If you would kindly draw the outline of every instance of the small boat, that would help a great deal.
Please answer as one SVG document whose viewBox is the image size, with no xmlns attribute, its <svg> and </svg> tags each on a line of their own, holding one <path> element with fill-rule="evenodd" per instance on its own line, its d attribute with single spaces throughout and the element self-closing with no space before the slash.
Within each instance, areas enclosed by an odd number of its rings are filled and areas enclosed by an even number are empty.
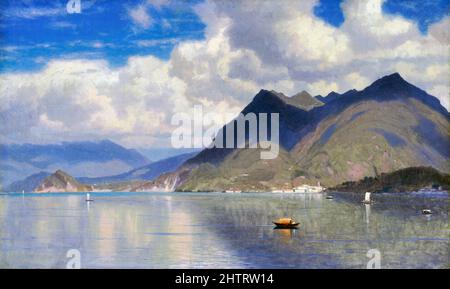
<svg viewBox="0 0 450 289">
<path fill-rule="evenodd" d="M 90 198 L 90 194 L 88 192 L 86 195 L 86 200 L 84 201 L 89 202 L 93 202 L 94 200 Z"/>
<path fill-rule="evenodd" d="M 299 224 L 300 223 L 296 222 L 291 218 L 280 218 L 272 223 L 276 225 L 276 228 L 287 228 L 291 229 L 296 228 Z"/>
<path fill-rule="evenodd" d="M 422 212 L 422 214 L 427 215 L 433 214 L 431 213 L 433 212 L 429 209 L 423 209 Z"/>
<path fill-rule="evenodd" d="M 370 192 L 366 192 L 365 195 L 365 199 L 361 202 L 365 204 L 370 204 L 372 203 L 371 198 L 370 199 L 371 194 Z"/>
<path fill-rule="evenodd" d="M 326 198 L 327 199 L 331 200 L 331 199 L 335 198 L 331 195 L 327 195 Z"/>
</svg>

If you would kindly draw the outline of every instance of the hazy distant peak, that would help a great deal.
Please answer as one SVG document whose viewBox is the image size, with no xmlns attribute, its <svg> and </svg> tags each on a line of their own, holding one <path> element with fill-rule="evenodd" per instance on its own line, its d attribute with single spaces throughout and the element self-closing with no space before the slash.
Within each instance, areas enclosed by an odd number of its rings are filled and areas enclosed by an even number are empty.
<svg viewBox="0 0 450 289">
<path fill-rule="evenodd" d="M 293 98 L 312 98 L 311 93 L 310 95 L 307 91 L 303 90 L 302 91 L 290 97 Z"/>
<path fill-rule="evenodd" d="M 273 90 L 271 90 L 270 93 L 274 94 L 280 97 L 281 98 L 286 97 L 286 95 L 284 93 Z"/>
<path fill-rule="evenodd" d="M 306 91 L 304 90 L 289 98 L 287 102 L 292 105 L 308 110 L 309 110 L 315 107 L 323 105 L 323 102 L 315 98 L 310 94 Z"/>
<path fill-rule="evenodd" d="M 304 90 L 290 97 L 286 96 L 284 93 L 278 92 L 274 90 L 270 90 L 270 91 L 262 89 L 255 97 L 254 100 L 258 102 L 260 101 L 269 103 L 279 101 L 305 110 L 309 110 L 315 107 L 324 104 L 311 96 L 308 92 Z"/>
</svg>

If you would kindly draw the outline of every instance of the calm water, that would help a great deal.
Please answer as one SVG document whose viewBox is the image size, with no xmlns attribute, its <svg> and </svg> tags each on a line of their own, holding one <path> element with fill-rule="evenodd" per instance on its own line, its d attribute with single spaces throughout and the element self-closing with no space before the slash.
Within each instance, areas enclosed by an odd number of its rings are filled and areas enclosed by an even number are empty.
<svg viewBox="0 0 450 289">
<path fill-rule="evenodd" d="M 448 267 L 449 261 L 448 194 L 376 195 L 374 204 L 369 206 L 360 203 L 362 196 L 336 193 L 334 200 L 327 200 L 323 194 L 278 194 L 164 193 L 93 193 L 94 203 L 85 203 L 85 195 L 73 194 L 19 195 L 0 196 L 0 267 L 41 268 L 65 268 L 68 259 L 65 255 L 69 249 L 78 249 L 81 254 L 81 267 L 86 268 L 344 268 L 365 268 L 369 258 L 365 255 L 369 249 L 378 249 L 381 253 L 381 268 L 431 268 Z M 298 230 L 275 230 L 271 224 L 272 219 L 291 215 L 301 223 Z M 430 216 L 424 216 L 419 212 L 424 208 L 431 208 L 435 213 Z"/>
</svg>

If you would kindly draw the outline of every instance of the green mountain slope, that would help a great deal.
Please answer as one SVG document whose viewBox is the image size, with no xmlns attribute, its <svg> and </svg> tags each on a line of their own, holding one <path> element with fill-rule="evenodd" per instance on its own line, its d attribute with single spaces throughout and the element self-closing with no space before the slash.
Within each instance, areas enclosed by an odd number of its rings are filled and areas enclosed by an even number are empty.
<svg viewBox="0 0 450 289">
<path fill-rule="evenodd" d="M 336 115 L 332 115 L 322 121 L 317 128 L 302 139 L 293 149 L 291 153 L 299 170 L 307 172 L 306 177 L 317 177 L 325 184 L 329 186 L 337 184 L 347 180 L 358 180 L 365 176 L 374 176 L 383 172 L 390 172 L 401 168 L 419 166 L 432 166 L 442 171 L 449 171 L 448 152 L 445 152 L 445 148 L 430 142 L 434 138 L 444 142 L 448 133 L 449 121 L 442 115 L 420 102 L 413 100 L 406 102 L 395 100 L 387 102 L 363 101 L 349 107 Z M 429 131 L 421 126 L 428 126 Z M 430 131 L 434 134 L 429 137 Z"/>
<path fill-rule="evenodd" d="M 179 186 L 177 190 L 192 191 L 212 191 L 235 190 L 255 191 L 268 190 L 281 187 L 286 188 L 290 188 L 294 164 L 286 150 L 281 149 L 277 158 L 272 160 L 260 160 L 260 149 L 240 149 L 234 151 L 225 158 L 219 166 L 208 163 L 203 163 L 192 170 L 190 175 L 186 182 Z"/>
</svg>

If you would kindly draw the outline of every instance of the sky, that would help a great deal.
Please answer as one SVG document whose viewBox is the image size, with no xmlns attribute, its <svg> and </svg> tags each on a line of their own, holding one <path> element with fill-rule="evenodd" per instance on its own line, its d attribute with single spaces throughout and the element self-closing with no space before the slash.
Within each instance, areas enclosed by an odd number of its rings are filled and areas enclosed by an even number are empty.
<svg viewBox="0 0 450 289">
<path fill-rule="evenodd" d="M 209 1 L 148 0 L 130 1 L 100 0 L 80 0 L 81 13 L 68 13 L 66 5 L 69 0 L 41 1 L 6 1 L 0 3 L 0 143 L 49 143 L 78 140 L 110 139 L 126 146 L 138 148 L 170 146 L 170 135 L 174 128 L 170 123 L 172 114 L 190 110 L 194 105 L 202 105 L 205 110 L 221 114 L 238 113 L 261 88 L 272 89 L 291 95 L 302 90 L 324 95 L 332 91 L 343 92 L 351 88 L 362 89 L 378 78 L 397 71 L 407 80 L 439 98 L 442 104 L 449 110 L 449 0 L 357 1 L 353 0 Z"/>
</svg>

